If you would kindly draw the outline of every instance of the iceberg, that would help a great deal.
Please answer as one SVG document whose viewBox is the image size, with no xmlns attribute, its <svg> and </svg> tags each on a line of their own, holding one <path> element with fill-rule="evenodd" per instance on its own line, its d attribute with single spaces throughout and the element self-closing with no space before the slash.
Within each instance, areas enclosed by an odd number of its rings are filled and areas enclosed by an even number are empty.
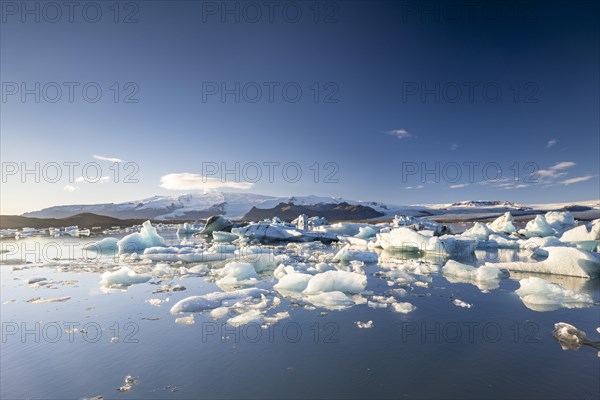
<svg viewBox="0 0 600 400">
<path fill-rule="evenodd" d="M 361 251 L 352 249 L 350 243 L 337 252 L 332 261 L 337 262 L 341 261 L 346 262 L 355 260 L 356 261 L 361 261 L 367 263 L 375 263 L 378 261 L 378 257 L 377 253 L 366 251 Z"/>
<path fill-rule="evenodd" d="M 261 324 L 263 321 L 263 317 L 262 313 L 258 310 L 249 310 L 227 320 L 227 323 L 232 326 L 237 327 L 250 323 L 257 323 Z"/>
<path fill-rule="evenodd" d="M 198 234 L 205 235 L 210 235 L 216 231 L 230 231 L 233 225 L 231 221 L 221 216 L 212 216 L 206 220 L 206 224 L 203 229 Z"/>
<path fill-rule="evenodd" d="M 479 241 L 485 241 L 489 240 L 489 236 L 495 232 L 488 227 L 488 226 L 484 224 L 479 222 L 475 222 L 474 226 L 462 233 L 461 237 L 462 236 L 473 239 Z"/>
<path fill-rule="evenodd" d="M 278 291 L 287 292 L 303 292 L 307 287 L 309 282 L 313 276 L 309 274 L 296 272 L 292 273 L 289 273 L 280 278 L 279 282 L 272 287 Z"/>
<path fill-rule="evenodd" d="M 253 264 L 244 262 L 232 262 L 227 264 L 222 268 L 217 270 L 213 270 L 214 272 L 219 278 L 216 283 L 220 286 L 229 286 L 252 285 L 256 283 L 258 279 L 258 276 L 254 268 Z"/>
<path fill-rule="evenodd" d="M 538 215 L 532 220 L 527 223 L 524 229 L 519 230 L 519 233 L 528 238 L 534 237 L 538 236 L 539 237 L 551 236 L 555 234 L 555 230 L 548 223 L 545 217 L 541 215 Z"/>
<path fill-rule="evenodd" d="M 190 235 L 196 233 L 200 232 L 202 229 L 202 227 L 197 225 L 188 223 L 184 223 L 184 224 L 178 226 L 177 231 L 177 235 L 180 236 Z"/>
<path fill-rule="evenodd" d="M 545 218 L 547 222 L 555 231 L 560 233 L 574 226 L 575 224 L 575 220 L 573 216 L 570 212 L 550 211 L 545 214 Z"/>
<path fill-rule="evenodd" d="M 580 249 L 569 247 L 545 247 L 541 249 L 548 253 L 548 257 L 545 260 L 537 262 L 517 262 L 489 263 L 484 264 L 498 268 L 509 270 L 563 275 L 587 278 L 593 278 L 600 275 L 600 262 L 597 256 L 592 253 Z"/>
<path fill-rule="evenodd" d="M 213 231 L 212 234 L 213 238 L 213 242 L 229 243 L 239 238 L 238 235 L 234 234 L 234 233 L 218 231 Z"/>
<path fill-rule="evenodd" d="M 510 212 L 506 212 L 506 213 L 496 219 L 492 222 L 488 224 L 488 227 L 495 232 L 499 233 L 503 233 L 510 234 L 517 231 L 513 223 L 514 221 L 512 214 Z"/>
<path fill-rule="evenodd" d="M 130 253 L 138 253 L 147 248 L 157 246 L 165 246 L 165 240 L 157 233 L 156 228 L 153 227 L 150 221 L 147 221 L 143 223 L 140 233 L 136 232 L 126 236 L 118 241 L 119 254 Z"/>
<path fill-rule="evenodd" d="M 580 248 L 590 251 L 596 251 L 600 242 L 600 220 L 594 220 L 589 226 L 583 225 L 573 228 L 564 232 L 560 238 L 561 241 L 573 244 Z"/>
<path fill-rule="evenodd" d="M 233 228 L 231 232 L 241 237 L 259 240 L 262 242 L 269 242 L 286 241 L 297 242 L 320 241 L 330 242 L 337 240 L 337 235 L 328 232 L 303 230 L 298 228 L 281 224 L 275 224 L 271 222 L 262 222 L 255 224 L 251 224 L 247 226 L 238 228 Z"/>
<path fill-rule="evenodd" d="M 344 293 L 340 291 L 328 291 L 307 296 L 307 301 L 318 307 L 326 308 L 333 310 L 339 310 L 351 307 L 355 305 L 355 301 Z"/>
<path fill-rule="evenodd" d="M 587 337 L 586 332 L 580 330 L 574 326 L 563 322 L 555 323 L 555 328 L 552 334 L 554 338 L 558 341 L 563 350 L 573 350 L 577 351 L 583 345 L 587 345 L 600 350 L 600 342 L 596 341 L 597 342 L 590 341 Z M 600 332 L 600 328 L 596 328 L 598 332 Z"/>
<path fill-rule="evenodd" d="M 118 248 L 118 239 L 110 237 L 108 237 L 96 242 L 87 244 L 82 248 L 85 250 L 89 250 L 99 252 L 103 252 L 116 251 Z"/>
<path fill-rule="evenodd" d="M 495 266 L 487 264 L 478 268 L 452 260 L 448 260 L 442 269 L 442 273 L 446 276 L 461 278 L 465 281 L 471 281 L 479 283 L 482 282 L 488 282 L 495 283 L 503 276 L 502 272 Z M 496 283 L 495 287 L 494 288 L 498 287 Z"/>
<path fill-rule="evenodd" d="M 535 311 L 553 311 L 562 308 L 578 308 L 589 307 L 593 305 L 593 300 L 591 296 L 566 289 L 561 286 L 536 277 L 530 277 L 519 281 L 521 287 L 514 292 L 521 298 L 526 307 Z"/>
<path fill-rule="evenodd" d="M 393 308 L 395 312 L 406 314 L 415 310 L 417 308 L 410 303 L 406 302 L 400 302 L 392 305 Z"/>
<path fill-rule="evenodd" d="M 170 310 L 171 314 L 177 314 L 185 312 L 197 312 L 212 309 L 223 306 L 224 303 L 231 305 L 235 303 L 253 298 L 257 298 L 269 292 L 267 290 L 255 288 L 249 288 L 228 292 L 216 292 L 201 296 L 193 296 L 185 298 L 174 305 Z"/>
<path fill-rule="evenodd" d="M 134 284 L 144 283 L 150 280 L 152 276 L 145 274 L 138 274 L 136 273 L 128 267 L 123 267 L 118 270 L 113 272 L 106 272 L 101 275 L 101 285 L 108 288 L 125 288 Z"/>
<path fill-rule="evenodd" d="M 328 272 L 319 273 L 313 276 L 309 281 L 304 293 L 309 295 L 324 292 L 340 292 L 356 294 L 361 292 L 366 288 L 367 280 L 366 276 L 364 275 L 353 272 L 341 271 L 326 271 Z"/>
</svg>

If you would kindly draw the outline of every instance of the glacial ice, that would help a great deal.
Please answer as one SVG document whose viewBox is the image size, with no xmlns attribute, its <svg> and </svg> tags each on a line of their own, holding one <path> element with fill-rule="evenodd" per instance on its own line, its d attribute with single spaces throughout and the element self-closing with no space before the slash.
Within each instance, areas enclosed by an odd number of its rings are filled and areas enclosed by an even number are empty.
<svg viewBox="0 0 600 400">
<path fill-rule="evenodd" d="M 88 244 L 83 247 L 84 250 L 89 250 L 99 252 L 117 251 L 118 247 L 118 239 L 110 237 L 108 237 L 96 242 Z"/>
<path fill-rule="evenodd" d="M 213 231 L 212 234 L 213 238 L 213 242 L 218 242 L 225 243 L 232 242 L 240 237 L 234 233 L 218 231 Z"/>
<path fill-rule="evenodd" d="M 339 310 L 351 307 L 355 305 L 355 301 L 344 293 L 340 291 L 328 291 L 307 296 L 307 301 L 318 307 L 326 308 L 333 310 Z"/>
<path fill-rule="evenodd" d="M 150 280 L 152 276 L 145 274 L 138 274 L 134 271 L 127 267 L 123 267 L 113 272 L 107 271 L 101 275 L 101 286 L 108 288 L 125 288 L 132 285 L 137 284 L 144 283 Z"/>
<path fill-rule="evenodd" d="M 157 246 L 165 246 L 165 240 L 157 233 L 156 229 L 152 226 L 150 220 L 143 223 L 140 232 L 136 232 L 126 236 L 118 241 L 118 248 L 120 254 L 137 252 L 138 253 L 147 248 Z"/>
<path fill-rule="evenodd" d="M 406 302 L 400 302 L 398 303 L 394 303 L 392 306 L 395 312 L 407 314 L 413 311 L 417 308 L 410 303 Z"/>
<path fill-rule="evenodd" d="M 510 271 L 519 271 L 543 273 L 573 276 L 588 278 L 594 278 L 600 274 L 600 262 L 597 256 L 592 253 L 580 249 L 569 247 L 545 247 L 541 249 L 548 253 L 548 257 L 545 260 L 537 262 L 517 262 L 489 263 L 484 264 L 502 269 L 507 269 Z"/>
<path fill-rule="evenodd" d="M 442 269 L 444 275 L 467 279 L 477 282 L 498 281 L 502 276 L 502 272 L 494 265 L 486 265 L 478 267 L 478 268 L 452 260 L 448 260 Z"/>
<path fill-rule="evenodd" d="M 514 221 L 513 217 L 510 212 L 506 212 L 506 213 L 496 219 L 492 222 L 488 224 L 488 227 L 495 232 L 502 233 L 510 234 L 517 231 L 513 223 Z"/>
<path fill-rule="evenodd" d="M 214 270 L 212 271 L 219 277 L 217 280 L 217 284 L 221 287 L 254 285 L 258 281 L 258 276 L 254 268 L 253 264 L 245 262 L 232 262 L 225 265 L 223 268 Z"/>
<path fill-rule="evenodd" d="M 196 312 L 220 307 L 225 304 L 230 305 L 247 299 L 260 297 L 262 294 L 266 294 L 268 292 L 264 289 L 252 288 L 242 289 L 229 292 L 216 292 L 201 296 L 191 296 L 180 301 L 173 306 L 170 311 L 172 314 L 176 314 L 186 312 Z"/>
<path fill-rule="evenodd" d="M 309 295 L 324 292 L 333 292 L 337 291 L 341 292 L 354 294 L 359 293 L 366 288 L 367 280 L 365 275 L 352 272 L 340 271 L 328 271 L 314 275 L 309 281 L 304 293 Z"/>
<path fill-rule="evenodd" d="M 355 321 L 355 324 L 358 328 L 363 329 L 369 329 L 373 327 L 373 322 L 372 320 L 366 321 L 368 322 Z"/>
<path fill-rule="evenodd" d="M 555 234 L 555 231 L 551 225 L 546 220 L 545 216 L 541 215 L 537 215 L 535 218 L 527 223 L 524 229 L 519 230 L 519 233 L 523 235 L 528 238 L 535 237 L 540 237 L 551 236 Z"/>
<path fill-rule="evenodd" d="M 227 323 L 232 326 L 237 327 L 253 322 L 256 323 L 262 323 L 263 319 L 262 313 L 258 310 L 250 310 L 240 314 L 227 320 Z"/>
<path fill-rule="evenodd" d="M 307 286 L 313 275 L 297 272 L 289 273 L 280 278 L 278 283 L 273 286 L 273 288 L 279 291 L 288 292 L 295 292 L 299 293 L 304 291 L 307 287 Z"/>
<path fill-rule="evenodd" d="M 475 224 L 469 229 L 462 233 L 462 236 L 476 240 L 481 241 L 487 241 L 490 235 L 494 233 L 494 231 L 484 224 L 479 222 L 475 222 Z"/>
<path fill-rule="evenodd" d="M 591 296 L 566 289 L 561 286 L 536 277 L 531 277 L 519 280 L 520 286 L 515 292 L 527 307 L 535 311 L 552 311 L 561 308 L 577 308 L 588 307 L 594 304 Z"/>
<path fill-rule="evenodd" d="M 350 243 L 337 252 L 332 261 L 337 262 L 339 261 L 346 262 L 354 260 L 357 261 L 361 261 L 367 263 L 376 263 L 378 259 L 377 253 L 366 251 L 362 251 L 351 248 Z"/>
<path fill-rule="evenodd" d="M 547 222 L 556 232 L 561 233 L 575 225 L 575 220 L 573 216 L 570 212 L 550 211 L 545 214 L 545 218 Z"/>
<path fill-rule="evenodd" d="M 578 247 L 590 251 L 596 251 L 600 243 L 600 220 L 594 220 L 589 226 L 583 225 L 568 230 L 563 233 L 560 239 L 561 241 L 574 244 Z"/>
</svg>

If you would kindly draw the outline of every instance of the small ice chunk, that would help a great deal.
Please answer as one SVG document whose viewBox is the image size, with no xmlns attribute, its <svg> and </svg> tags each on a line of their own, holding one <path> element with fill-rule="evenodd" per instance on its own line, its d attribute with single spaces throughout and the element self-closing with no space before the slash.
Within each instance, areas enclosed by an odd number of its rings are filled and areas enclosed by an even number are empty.
<svg viewBox="0 0 600 400">
<path fill-rule="evenodd" d="M 39 304 L 55 302 L 64 302 L 72 298 L 70 296 L 66 296 L 64 297 L 55 298 L 51 298 L 45 299 L 40 297 L 34 298 L 27 300 L 28 303 L 35 304 Z"/>
<path fill-rule="evenodd" d="M 156 307 L 160 307 L 162 300 L 157 298 L 154 298 L 146 300 L 147 303 L 151 305 Z"/>
<path fill-rule="evenodd" d="M 548 224 L 557 232 L 563 232 L 568 229 L 575 225 L 575 220 L 572 214 L 567 211 L 563 212 L 557 211 L 550 211 L 545 214 L 545 218 Z"/>
<path fill-rule="evenodd" d="M 297 292 L 301 292 L 305 290 L 307 286 L 313 275 L 301 273 L 290 273 L 283 276 L 276 285 L 273 286 L 273 288 L 280 291 Z"/>
<path fill-rule="evenodd" d="M 555 323 L 555 328 L 552 334 L 556 340 L 557 339 L 563 350 L 578 350 L 583 344 L 587 344 L 588 341 L 585 332 L 580 330 L 574 326 L 563 322 Z M 600 333 L 600 327 L 599 330 Z"/>
<path fill-rule="evenodd" d="M 467 303 L 459 299 L 454 299 L 453 304 L 459 307 L 466 308 L 471 308 L 472 306 L 472 304 Z"/>
<path fill-rule="evenodd" d="M 356 303 L 344 293 L 340 291 L 327 291 L 329 292 L 324 292 L 307 296 L 307 300 L 314 305 L 318 307 L 321 307 L 333 310 L 339 310 L 351 307 Z"/>
<path fill-rule="evenodd" d="M 378 259 L 378 256 L 376 252 L 362 251 L 352 249 L 350 244 L 348 244 L 339 251 L 334 257 L 332 261 L 337 262 L 341 261 L 346 262 L 354 260 L 369 263 L 376 263 Z"/>
<path fill-rule="evenodd" d="M 268 292 L 264 289 L 252 288 L 247 289 L 241 289 L 229 292 L 216 292 L 201 296 L 191 296 L 180 301 L 173 306 L 170 311 L 172 314 L 176 314 L 184 312 L 196 312 L 220 307 L 225 302 L 229 302 L 232 304 L 251 298 L 257 298 Z"/>
<path fill-rule="evenodd" d="M 417 308 L 410 303 L 406 302 L 400 302 L 392 305 L 393 308 L 395 312 L 402 313 L 406 314 L 412 312 L 412 311 Z"/>
<path fill-rule="evenodd" d="M 195 322 L 194 316 L 193 314 L 185 317 L 179 317 L 175 319 L 175 323 L 183 325 L 193 325 Z"/>
<path fill-rule="evenodd" d="M 139 382 L 138 379 L 137 379 L 130 375 L 126 375 L 124 382 L 125 384 L 119 388 L 118 387 L 117 391 L 122 392 L 127 392 L 135 386 Z"/>
<path fill-rule="evenodd" d="M 218 307 L 212 310 L 211 309 L 210 315 L 215 319 L 219 319 L 223 318 L 228 315 L 229 311 L 229 308 L 225 307 Z"/>
<path fill-rule="evenodd" d="M 134 284 L 144 283 L 151 279 L 151 276 L 146 274 L 138 274 L 136 273 L 128 267 L 123 267 L 118 270 L 113 272 L 106 272 L 101 275 L 101 285 L 108 288 L 124 288 L 130 286 Z"/>
<path fill-rule="evenodd" d="M 227 323 L 232 326 L 236 327 L 247 324 L 253 322 L 262 324 L 263 320 L 263 314 L 258 310 L 250 310 L 227 320 Z"/>
<path fill-rule="evenodd" d="M 367 322 L 356 321 L 355 323 L 358 328 L 364 329 L 368 329 L 373 327 L 374 326 L 372 320 L 370 320 Z"/>
</svg>

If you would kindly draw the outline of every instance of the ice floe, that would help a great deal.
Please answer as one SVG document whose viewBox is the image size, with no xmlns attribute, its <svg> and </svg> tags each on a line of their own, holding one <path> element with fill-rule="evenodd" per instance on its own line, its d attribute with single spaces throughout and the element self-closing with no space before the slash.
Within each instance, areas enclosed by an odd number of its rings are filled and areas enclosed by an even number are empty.
<svg viewBox="0 0 600 400">
<path fill-rule="evenodd" d="M 101 286 L 108 288 L 125 288 L 132 285 L 136 284 L 145 283 L 151 279 L 151 275 L 145 274 L 138 274 L 134 271 L 128 267 L 123 267 L 113 272 L 107 271 L 101 275 Z"/>
<path fill-rule="evenodd" d="M 248 288 L 246 289 L 241 289 L 229 292 L 216 292 L 200 296 L 194 296 L 188 297 L 180 301 L 173 306 L 170 311 L 172 314 L 176 314 L 186 312 L 197 312 L 212 309 L 226 305 L 231 305 L 249 298 L 256 298 L 269 292 L 265 290 L 256 288 Z"/>
<path fill-rule="evenodd" d="M 534 277 L 519 280 L 520 286 L 515 292 L 527 307 L 535 311 L 552 311 L 561 308 L 579 308 L 588 307 L 593 305 L 593 300 L 591 296 L 583 293 L 578 293 L 564 288 L 557 284 L 551 283 L 543 279 Z"/>
<path fill-rule="evenodd" d="M 588 278 L 594 278 L 600 274 L 600 262 L 597 255 L 580 249 L 569 247 L 545 247 L 541 249 L 548 253 L 546 260 L 535 262 L 517 262 L 485 263 L 487 265 L 502 269 L 507 269 L 510 271 L 522 271 L 564 275 Z"/>
</svg>

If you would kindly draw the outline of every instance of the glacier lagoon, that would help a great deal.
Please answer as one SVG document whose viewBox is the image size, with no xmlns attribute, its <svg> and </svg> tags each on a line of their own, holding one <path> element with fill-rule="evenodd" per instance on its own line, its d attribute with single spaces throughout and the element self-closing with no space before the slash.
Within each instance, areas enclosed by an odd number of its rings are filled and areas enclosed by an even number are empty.
<svg viewBox="0 0 600 400">
<path fill-rule="evenodd" d="M 471 254 L 442 255 L 357 248 L 341 253 L 339 263 L 333 260 L 347 244 L 287 243 L 248 246 L 254 250 L 236 254 L 240 244 L 219 244 L 219 254 L 230 254 L 222 260 L 198 262 L 152 260 L 152 254 L 171 255 L 186 247 L 214 245 L 198 238 L 177 236 L 174 228 L 159 231 L 168 250 L 146 252 L 150 257 L 121 257 L 109 250 L 96 257 L 82 248 L 103 238 L 31 237 L 19 240 L 3 239 L 3 248 L 16 245 L 29 263 L 18 262 L 6 253 L 1 268 L 2 336 L 1 398 L 118 398 L 368 398 L 479 398 L 597 398 L 600 394 L 596 379 L 600 371 L 597 348 L 582 346 L 578 351 L 564 350 L 552 335 L 555 323 L 566 322 L 586 332 L 589 340 L 598 341 L 600 287 L 598 279 L 502 270 L 497 274 L 481 268 L 499 262 L 532 261 L 532 253 L 514 248 L 476 250 Z M 183 312 L 174 305 L 191 297 L 202 298 L 196 312 Z M 364 253 L 377 253 L 376 262 L 372 262 Z"/>
</svg>

